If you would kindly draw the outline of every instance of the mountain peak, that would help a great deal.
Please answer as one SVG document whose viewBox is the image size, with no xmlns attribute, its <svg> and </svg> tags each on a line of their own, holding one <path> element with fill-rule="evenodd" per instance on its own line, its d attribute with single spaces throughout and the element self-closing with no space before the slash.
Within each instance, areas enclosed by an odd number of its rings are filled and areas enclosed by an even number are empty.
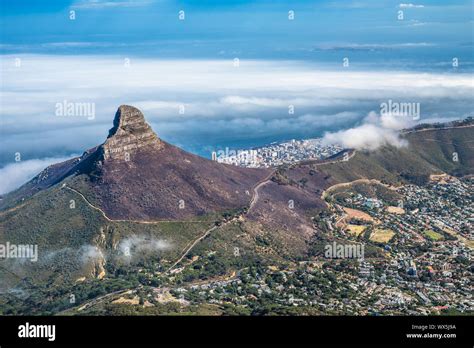
<svg viewBox="0 0 474 348">
<path fill-rule="evenodd" d="M 121 105 L 118 109 L 115 115 L 113 126 L 109 131 L 108 137 L 103 145 L 104 155 L 104 159 L 116 159 L 127 160 L 128 156 L 145 146 L 157 150 L 161 149 L 163 144 L 146 121 L 142 112 L 138 109 L 132 106 L 126 105 Z"/>
</svg>

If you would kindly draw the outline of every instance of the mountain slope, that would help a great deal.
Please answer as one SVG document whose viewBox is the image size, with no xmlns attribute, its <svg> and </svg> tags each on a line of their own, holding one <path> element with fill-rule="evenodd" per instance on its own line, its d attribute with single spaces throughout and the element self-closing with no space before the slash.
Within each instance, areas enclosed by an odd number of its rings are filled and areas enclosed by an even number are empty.
<svg viewBox="0 0 474 348">
<path fill-rule="evenodd" d="M 33 244 L 39 246 L 39 258 L 37 263 L 6 260 L 0 264 L 0 312 L 4 298 L 22 313 L 56 312 L 71 306 L 66 300 L 71 291 L 78 294 L 79 302 L 118 289 L 135 288 L 144 284 L 178 284 L 225 275 L 253 265 L 290 265 L 310 258 L 311 239 L 315 237 L 328 238 L 316 219 L 326 208 L 326 203 L 321 197 L 323 191 L 335 184 L 363 178 L 375 179 L 394 184 L 409 182 L 423 183 L 432 174 L 446 172 L 457 175 L 473 174 L 474 153 L 472 143 L 474 127 L 429 130 L 425 129 L 404 134 L 409 143 L 407 148 L 384 147 L 372 152 L 352 151 L 348 161 L 343 161 L 345 152 L 325 161 L 311 161 L 269 170 L 241 168 L 210 161 L 188 153 L 159 139 L 146 123 L 141 112 L 131 106 L 121 106 L 117 112 L 112 129 L 104 143 L 87 151 L 80 157 L 48 167 L 32 180 L 4 198 L 0 208 L 0 243 Z M 17 297 L 19 293 L 30 298 L 19 305 Z M 452 161 L 452 151 L 458 152 L 458 161 Z"/>
<path fill-rule="evenodd" d="M 95 205 L 99 207 L 112 219 L 150 220 L 167 219 L 182 219 L 213 212 L 241 208 L 250 202 L 252 188 L 271 172 L 265 169 L 249 169 L 217 163 L 186 152 L 159 139 L 146 122 L 142 113 L 134 107 L 124 105 L 119 107 L 114 120 L 114 125 L 104 143 L 85 152 L 83 156 L 50 166 L 32 180 L 4 198 L 1 208 L 11 206 L 66 179 L 71 187 L 79 180 L 82 187 L 75 187 Z"/>
<path fill-rule="evenodd" d="M 469 126 L 442 129 L 444 128 L 408 132 L 402 135 L 409 143 L 408 147 L 397 148 L 390 146 L 385 146 L 373 151 L 357 151 L 349 161 L 318 165 L 317 169 L 326 174 L 327 179 L 335 183 L 351 181 L 364 178 L 375 179 L 388 183 L 397 184 L 408 182 L 419 184 L 426 183 L 430 175 L 445 173 L 456 176 L 470 175 L 474 172 L 474 124 Z"/>
</svg>

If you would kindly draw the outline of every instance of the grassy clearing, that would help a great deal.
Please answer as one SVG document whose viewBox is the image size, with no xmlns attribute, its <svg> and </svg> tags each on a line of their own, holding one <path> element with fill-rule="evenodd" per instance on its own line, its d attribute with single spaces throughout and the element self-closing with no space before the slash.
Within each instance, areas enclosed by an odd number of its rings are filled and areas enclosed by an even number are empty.
<svg viewBox="0 0 474 348">
<path fill-rule="evenodd" d="M 346 226 L 346 227 L 349 232 L 357 237 L 364 232 L 367 226 L 363 225 L 354 225 L 350 224 Z"/>
<path fill-rule="evenodd" d="M 442 240 L 444 239 L 443 235 L 432 230 L 425 230 L 423 233 L 427 238 L 433 241 L 437 241 Z"/>
<path fill-rule="evenodd" d="M 375 242 L 382 243 L 386 243 L 390 241 L 393 237 L 395 234 L 392 230 L 388 229 L 375 229 L 372 233 L 370 237 L 370 240 Z"/>
</svg>

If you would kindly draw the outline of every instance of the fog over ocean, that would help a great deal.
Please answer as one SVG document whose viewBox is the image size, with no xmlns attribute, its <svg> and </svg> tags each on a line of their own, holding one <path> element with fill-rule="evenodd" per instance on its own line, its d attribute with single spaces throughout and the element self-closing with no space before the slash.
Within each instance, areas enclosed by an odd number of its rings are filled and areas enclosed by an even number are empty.
<svg viewBox="0 0 474 348">
<path fill-rule="evenodd" d="M 381 103 L 418 103 L 421 117 L 415 123 L 446 121 L 474 116 L 472 107 L 474 59 L 472 43 L 473 22 L 469 11 L 471 1 L 428 1 L 410 6 L 396 1 L 335 2 L 331 1 L 271 2 L 240 1 L 195 3 L 191 1 L 61 1 L 41 5 L 29 0 L 2 8 L 2 27 L 0 39 L 1 86 L 0 173 L 16 178 L 0 189 L 0 193 L 8 191 L 34 175 L 43 166 L 74 155 L 103 142 L 119 105 L 130 104 L 140 108 L 159 137 L 186 150 L 210 158 L 212 151 L 247 148 L 284 140 L 320 137 L 327 133 L 345 135 L 341 131 L 366 125 L 368 116 L 380 114 Z M 58 107 L 83 104 L 93 109 L 93 114 L 58 112 Z M 351 28 L 343 19 L 351 15 Z M 23 163 L 21 167 L 16 160 L 19 155 Z M 184 11 L 184 20 L 179 19 L 180 11 Z M 289 20 L 289 11 L 295 16 Z"/>
</svg>

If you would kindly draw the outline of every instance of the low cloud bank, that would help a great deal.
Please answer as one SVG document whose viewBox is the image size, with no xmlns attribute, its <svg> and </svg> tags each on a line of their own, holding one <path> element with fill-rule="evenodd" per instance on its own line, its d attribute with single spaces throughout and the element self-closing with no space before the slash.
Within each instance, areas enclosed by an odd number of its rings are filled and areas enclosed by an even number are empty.
<svg viewBox="0 0 474 348">
<path fill-rule="evenodd" d="M 402 116 L 384 115 L 380 116 L 372 111 L 367 116 L 363 121 L 361 125 L 348 129 L 330 133 L 324 133 L 323 142 L 327 144 L 332 144 L 336 143 L 341 145 L 346 148 L 352 148 L 358 150 L 367 150 L 372 151 L 384 145 L 391 145 L 400 148 L 408 145 L 407 141 L 401 138 L 399 134 L 399 130 L 413 126 L 414 122 L 408 118 Z"/>
<path fill-rule="evenodd" d="M 159 252 L 170 248 L 171 246 L 169 242 L 151 237 L 139 236 L 134 235 L 124 239 L 119 244 L 118 248 L 122 254 L 126 259 L 130 259 L 147 253 Z"/>
<path fill-rule="evenodd" d="M 0 194 L 5 194 L 19 187 L 23 184 L 30 180 L 38 174 L 49 165 L 67 160 L 71 157 L 52 157 L 50 158 L 37 159 L 21 161 L 9 164 L 1 168 L 0 169 Z"/>
<path fill-rule="evenodd" d="M 102 260 L 106 258 L 105 257 L 102 251 L 99 247 L 91 245 L 85 245 L 81 247 L 80 252 L 80 256 L 82 263 L 86 264 L 90 262 L 94 262 L 98 260 Z"/>
<path fill-rule="evenodd" d="M 49 55 L 16 55 L 2 55 L 3 65 L 2 134 L 5 146 L 0 146 L 0 167 L 13 161 L 12 153 L 19 152 L 31 158 L 55 157 L 69 153 L 80 153 L 104 141 L 118 106 L 122 104 L 134 105 L 141 109 L 157 134 L 165 140 L 203 156 L 210 157 L 211 152 L 219 149 L 251 147 L 271 142 L 320 136 L 325 131 L 337 131 L 360 123 L 370 110 L 377 110 L 382 101 L 407 102 L 423 105 L 423 114 L 420 121 L 443 118 L 451 120 L 464 118 L 472 114 L 472 97 L 474 89 L 471 74 L 459 70 L 454 73 L 370 70 L 331 68 L 324 64 L 295 61 L 241 59 L 239 67 L 235 67 L 231 59 L 210 60 L 133 58 L 127 63 L 122 56 L 98 55 L 91 56 Z M 67 103 L 94 105 L 95 116 L 76 115 L 56 115 L 56 105 Z M 364 44 L 361 49 L 377 49 L 377 45 Z M 17 186 L 2 183 L 4 192 Z M 401 49 L 415 44 L 399 43 Z M 14 66 L 17 58 L 21 60 L 21 67 Z M 391 107 L 388 112 L 397 113 Z M 423 46 L 430 43 L 417 43 Z"/>
</svg>

